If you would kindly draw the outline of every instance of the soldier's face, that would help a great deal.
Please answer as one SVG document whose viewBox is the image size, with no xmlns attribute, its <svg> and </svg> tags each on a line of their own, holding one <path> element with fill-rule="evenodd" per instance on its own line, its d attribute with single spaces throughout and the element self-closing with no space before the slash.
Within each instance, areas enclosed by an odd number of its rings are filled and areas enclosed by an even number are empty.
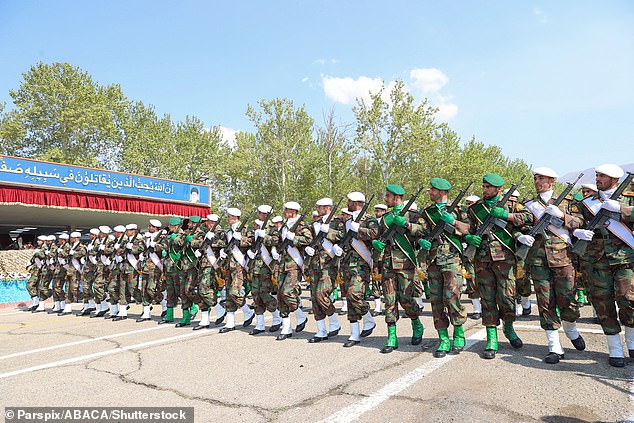
<svg viewBox="0 0 634 423">
<path fill-rule="evenodd" d="M 375 217 L 378 218 L 382 217 L 386 212 L 387 211 L 380 208 L 376 208 L 375 211 Z"/>
<path fill-rule="evenodd" d="M 153 233 L 158 231 L 158 228 L 154 226 L 150 225 L 148 227 L 148 232 Z"/>
<path fill-rule="evenodd" d="M 284 212 L 284 217 L 287 219 L 291 219 L 295 217 L 297 215 L 297 211 L 293 209 L 289 209 L 285 208 L 283 214 Z"/>
<path fill-rule="evenodd" d="M 402 197 L 396 195 L 389 191 L 386 191 L 385 196 L 386 205 L 388 205 L 388 207 L 392 207 L 397 204 L 401 202 L 402 202 Z"/>
<path fill-rule="evenodd" d="M 134 236 L 135 232 L 135 230 L 133 229 L 128 229 L 127 231 L 126 229 L 126 234 L 129 238 L 130 237 Z"/>
<path fill-rule="evenodd" d="M 227 216 L 227 220 L 230 225 L 232 225 L 238 222 L 239 220 L 240 219 L 236 216 L 235 216 L 228 214 Z"/>
<path fill-rule="evenodd" d="M 616 186 L 618 182 L 618 178 L 614 178 L 610 177 L 609 176 L 602 173 L 596 172 L 596 185 L 599 190 L 603 191 L 608 190 Z"/>
<path fill-rule="evenodd" d="M 587 196 L 595 193 L 596 192 L 588 188 L 582 188 L 581 191 L 583 196 L 585 197 Z"/>
<path fill-rule="evenodd" d="M 168 227 L 171 233 L 172 232 L 176 232 L 178 229 L 178 225 L 168 225 Z"/>
<path fill-rule="evenodd" d="M 534 180 L 535 188 L 537 193 L 541 193 L 546 192 L 552 190 L 555 182 L 554 178 L 542 175 L 536 174 L 534 176 Z"/>
<path fill-rule="evenodd" d="M 267 214 L 259 211 L 258 210 L 257 215 L 259 220 L 264 221 L 266 218 Z"/>
<path fill-rule="evenodd" d="M 431 201 L 433 202 L 437 202 L 446 201 L 447 195 L 447 191 L 443 191 L 433 187 L 432 186 L 429 190 L 429 196 Z"/>
<path fill-rule="evenodd" d="M 96 237 L 97 236 L 91 233 L 89 233 L 89 238 L 90 240 L 94 240 Z"/>
<path fill-rule="evenodd" d="M 487 199 L 493 198 L 494 197 L 500 194 L 502 187 L 496 187 L 489 184 L 485 182 L 485 183 L 482 184 L 483 193 L 483 197 Z"/>
<path fill-rule="evenodd" d="M 330 213 L 331 209 L 331 206 L 317 206 L 316 209 L 319 214 L 319 216 L 324 216 L 329 213 Z"/>
</svg>

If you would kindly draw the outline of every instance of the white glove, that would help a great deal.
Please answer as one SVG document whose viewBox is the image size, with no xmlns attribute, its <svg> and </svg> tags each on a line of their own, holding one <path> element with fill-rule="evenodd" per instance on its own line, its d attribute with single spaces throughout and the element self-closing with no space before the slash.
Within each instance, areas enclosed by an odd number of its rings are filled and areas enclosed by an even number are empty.
<svg viewBox="0 0 634 423">
<path fill-rule="evenodd" d="M 350 221 L 350 230 L 354 232 L 358 232 L 360 227 L 360 223 L 354 221 Z"/>
<path fill-rule="evenodd" d="M 563 218 L 564 214 L 558 207 L 552 204 L 546 207 L 545 212 L 546 213 L 560 219 Z"/>
<path fill-rule="evenodd" d="M 205 236 L 206 239 L 211 240 L 215 237 L 215 235 L 213 231 L 208 231 Z"/>
<path fill-rule="evenodd" d="M 124 259 L 120 256 L 116 256 L 115 258 L 118 263 L 121 263 L 123 260 Z"/>
<path fill-rule="evenodd" d="M 119 243 L 115 243 L 114 247 L 115 249 L 119 249 L 120 248 L 120 244 Z"/>
<path fill-rule="evenodd" d="M 621 211 L 621 206 L 619 202 L 615 200 L 607 199 L 609 200 L 606 200 L 602 203 L 601 208 L 611 212 L 620 213 Z"/>
<path fill-rule="evenodd" d="M 76 250 L 73 249 L 69 250 L 69 255 L 74 255 L 75 251 Z"/>
<path fill-rule="evenodd" d="M 223 248 L 222 250 L 221 250 L 219 255 L 221 259 L 226 259 L 228 257 L 227 254 Z"/>
<path fill-rule="evenodd" d="M 321 224 L 320 225 L 320 232 L 327 233 L 328 233 L 330 228 L 329 229 L 329 224 L 323 223 Z"/>
<path fill-rule="evenodd" d="M 149 246 L 149 247 L 154 248 L 156 246 L 156 242 L 154 241 L 150 241 Z"/>
<path fill-rule="evenodd" d="M 342 256 L 343 252 L 342 248 L 340 247 L 338 246 L 340 245 L 334 244 L 332 250 L 335 254 L 335 255 L 339 257 Z"/>
<path fill-rule="evenodd" d="M 274 247 L 271 252 L 272 259 L 273 258 L 275 261 L 279 261 L 281 257 L 277 251 L 275 247 Z"/>
<path fill-rule="evenodd" d="M 105 244 L 101 244 L 99 247 L 100 252 L 101 251 L 105 251 Z"/>
<path fill-rule="evenodd" d="M 259 229 L 255 230 L 255 236 L 260 238 L 264 238 L 266 234 L 266 231 L 262 229 Z"/>
<path fill-rule="evenodd" d="M 195 257 L 200 258 L 202 255 L 200 251 L 198 250 L 197 249 L 194 253 Z"/>
<path fill-rule="evenodd" d="M 526 245 L 526 246 L 530 247 L 534 244 L 535 238 L 529 235 L 520 235 L 517 240 L 522 244 Z"/>
<path fill-rule="evenodd" d="M 50 251 L 48 250 L 46 250 L 45 253 L 45 255 L 50 255 Z"/>
<path fill-rule="evenodd" d="M 233 237 L 236 241 L 240 241 L 242 236 L 240 232 L 233 232 L 232 237 L 233 235 Z"/>
<path fill-rule="evenodd" d="M 92 251 L 94 247 L 92 244 L 88 244 L 90 245 L 87 245 L 87 249 L 88 251 Z"/>
<path fill-rule="evenodd" d="M 313 257 L 315 253 L 315 249 L 309 246 L 305 247 L 305 252 L 308 256 Z"/>
<path fill-rule="evenodd" d="M 145 257 L 143 253 L 142 253 L 140 254 L 139 255 L 139 261 L 144 261 L 145 259 Z"/>
<path fill-rule="evenodd" d="M 162 235 L 166 235 L 167 234 L 167 230 L 164 229 L 160 231 L 161 236 Z"/>
<path fill-rule="evenodd" d="M 293 241 L 295 237 L 295 233 L 293 232 L 288 231 L 286 234 L 286 239 L 290 240 L 288 241 Z"/>
<path fill-rule="evenodd" d="M 574 236 L 581 240 L 590 241 L 593 239 L 594 233 L 593 231 L 582 229 L 576 229 L 572 232 Z"/>
<path fill-rule="evenodd" d="M 247 249 L 247 255 L 251 260 L 255 259 L 256 255 L 256 252 L 253 251 L 249 249 L 248 251 Z"/>
<path fill-rule="evenodd" d="M 128 249 L 132 249 L 133 247 L 133 243 L 129 242 L 126 244 L 126 248 Z"/>
</svg>

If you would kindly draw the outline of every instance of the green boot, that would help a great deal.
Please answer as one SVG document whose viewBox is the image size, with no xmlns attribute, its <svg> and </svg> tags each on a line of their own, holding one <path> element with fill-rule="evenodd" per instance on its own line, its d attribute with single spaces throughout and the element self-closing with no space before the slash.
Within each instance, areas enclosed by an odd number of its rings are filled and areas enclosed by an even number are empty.
<svg viewBox="0 0 634 423">
<path fill-rule="evenodd" d="M 496 353 L 498 349 L 498 345 L 497 328 L 495 327 L 487 327 L 486 330 L 487 338 L 487 342 L 483 354 L 483 358 L 487 359 L 491 359 L 495 358 Z"/>
<path fill-rule="evenodd" d="M 398 339 L 396 333 L 396 325 L 391 323 L 388 327 L 388 338 L 385 346 L 381 349 L 381 353 L 390 353 L 394 350 L 398 348 Z"/>
<path fill-rule="evenodd" d="M 193 319 L 196 315 L 199 310 L 199 309 L 195 303 L 194 302 L 190 308 L 190 319 Z"/>
<path fill-rule="evenodd" d="M 523 343 L 516 333 L 513 327 L 513 321 L 504 321 L 503 328 L 504 335 L 508 339 L 510 343 L 513 348 L 518 349 L 522 347 Z"/>
<path fill-rule="evenodd" d="M 333 297 L 335 302 L 336 301 L 340 299 L 339 292 L 339 287 L 336 287 L 333 292 Z"/>
<path fill-rule="evenodd" d="M 464 348 L 466 343 L 463 326 L 462 325 L 454 326 L 453 337 L 453 350 L 456 354 L 462 352 Z"/>
<path fill-rule="evenodd" d="M 181 320 L 178 324 L 175 325 L 175 327 L 180 327 L 189 326 L 191 322 L 191 317 L 190 310 L 189 308 L 187 309 L 183 309 L 183 316 Z"/>
<path fill-rule="evenodd" d="M 448 330 L 446 329 L 438 329 L 439 341 L 439 346 L 437 350 L 432 354 L 437 358 L 441 358 L 445 357 L 450 350 L 451 344 L 449 337 Z"/>
<path fill-rule="evenodd" d="M 413 332 L 411 342 L 412 345 L 419 345 L 422 341 L 422 340 L 424 329 L 423 325 L 419 318 L 415 318 L 417 319 L 412 319 L 411 322 Z"/>
<path fill-rule="evenodd" d="M 426 280 L 422 282 L 425 297 L 428 301 L 430 298 L 430 291 L 429 282 Z"/>
<path fill-rule="evenodd" d="M 580 306 L 586 305 L 589 304 L 586 297 L 584 289 L 578 289 L 577 292 L 577 301 Z"/>
<path fill-rule="evenodd" d="M 168 307 L 166 311 L 166 314 L 164 318 L 160 321 L 159 320 L 159 324 L 170 323 L 172 323 L 174 320 L 174 311 L 172 307 Z"/>
</svg>

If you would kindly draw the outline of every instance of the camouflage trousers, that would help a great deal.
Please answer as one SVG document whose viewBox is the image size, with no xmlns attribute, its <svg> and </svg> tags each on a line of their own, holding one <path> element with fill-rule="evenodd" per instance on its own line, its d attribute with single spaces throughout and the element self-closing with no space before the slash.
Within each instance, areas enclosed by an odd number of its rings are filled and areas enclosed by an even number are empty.
<svg viewBox="0 0 634 423">
<path fill-rule="evenodd" d="M 579 317 L 579 308 L 575 298 L 575 272 L 572 264 L 563 267 L 530 266 L 530 272 L 533 282 L 537 299 L 541 327 L 545 330 L 558 330 L 561 326 L 561 320 L 571 322 L 575 322 Z M 560 318 L 557 312 L 557 308 L 559 308 Z"/>
<path fill-rule="evenodd" d="M 97 267 L 95 277 L 95 281 L 93 285 L 93 292 L 94 298 L 96 303 L 100 303 L 106 299 L 106 293 L 108 286 L 108 281 L 110 277 L 110 270 L 109 266 L 99 264 Z"/>
<path fill-rule="evenodd" d="M 41 271 L 37 270 L 32 272 L 27 282 L 26 286 L 27 292 L 28 292 L 30 297 L 34 297 L 38 295 L 38 291 L 37 288 L 38 284 L 38 280 L 40 276 L 40 272 Z"/>
<path fill-rule="evenodd" d="M 81 278 L 81 273 L 77 270 L 71 266 L 67 273 L 66 296 L 66 303 L 79 302 L 79 290 Z"/>
<path fill-rule="evenodd" d="M 588 301 L 592 304 L 591 292 L 590 279 L 591 263 L 583 260 L 579 260 L 579 270 L 577 276 L 578 277 L 577 282 L 577 289 L 584 288 L 586 291 L 586 296 Z"/>
<path fill-rule="evenodd" d="M 64 284 L 66 283 L 67 275 L 66 270 L 62 271 L 55 272 L 53 279 L 53 297 L 54 301 L 65 301 Z"/>
<path fill-rule="evenodd" d="M 371 294 L 374 298 L 378 298 L 377 299 L 382 297 L 381 285 L 380 276 L 380 267 L 376 267 L 377 266 L 375 263 L 375 267 L 373 271 L 371 275 Z"/>
<path fill-rule="evenodd" d="M 588 282 L 593 304 L 605 335 L 614 335 L 620 333 L 621 329 L 619 322 L 627 327 L 634 327 L 634 264 L 609 265 L 606 258 L 602 257 L 599 261 L 593 262 L 590 266 L 589 278 Z M 618 321 L 617 318 L 617 306 L 618 308 Z"/>
<path fill-rule="evenodd" d="M 467 275 L 465 276 L 467 288 L 466 286 L 466 293 L 470 299 L 476 299 L 480 298 L 480 294 L 479 287 L 475 275 L 475 269 L 472 263 L 465 259 L 464 260 L 463 265 L 465 269 Z"/>
<path fill-rule="evenodd" d="M 179 298 L 181 290 L 181 287 L 184 275 L 181 270 L 174 270 L 166 272 L 167 292 L 167 308 L 174 308 L 178 303 Z"/>
<path fill-rule="evenodd" d="M 50 286 L 51 279 L 52 273 L 48 268 L 43 267 L 38 278 L 37 290 L 40 301 L 44 301 L 52 296 L 52 290 Z"/>
<path fill-rule="evenodd" d="M 120 277 L 120 284 L 119 291 L 120 289 L 119 302 L 122 305 L 127 305 L 130 300 L 134 298 L 137 303 L 141 303 L 141 298 L 140 291 L 138 287 L 138 282 L 139 276 L 136 270 L 131 271 L 127 270 L 121 272 Z"/>
<path fill-rule="evenodd" d="M 327 267 L 313 267 L 310 271 L 310 284 L 312 308 L 316 322 L 320 321 L 331 315 L 335 312 L 335 308 L 331 300 L 330 296 L 334 289 L 337 277 L 337 267 L 329 266 Z"/>
<path fill-rule="evenodd" d="M 430 264 L 427 271 L 430 290 L 430 299 L 434 324 L 435 329 L 448 329 L 450 320 L 452 325 L 456 326 L 460 326 L 464 324 L 466 320 L 466 312 L 460 301 L 462 283 L 462 278 L 458 277 L 461 270 L 459 260 L 452 263 L 438 265 L 434 262 Z"/>
<path fill-rule="evenodd" d="M 351 265 L 348 263 L 343 269 L 342 275 L 343 281 L 343 287 L 346 297 L 348 309 L 347 317 L 350 322 L 355 322 L 361 320 L 364 315 L 369 311 L 369 305 L 365 298 L 366 291 L 370 283 L 371 275 L 371 268 L 367 265 Z"/>
<path fill-rule="evenodd" d="M 93 267 L 89 269 L 87 265 L 84 272 L 82 278 L 84 283 L 83 286 L 83 301 L 85 305 L 87 303 L 94 298 L 94 283 L 96 279 L 96 275 L 97 269 Z"/>
<path fill-rule="evenodd" d="M 245 297 L 244 284 L 246 277 L 246 271 L 241 265 L 229 269 L 226 280 L 226 296 L 225 309 L 229 312 L 235 312 L 245 304 Z"/>
<path fill-rule="evenodd" d="M 271 294 L 273 290 L 272 275 L 271 273 L 261 273 L 259 274 L 253 274 L 251 291 L 255 308 L 255 313 L 258 315 L 264 314 L 265 311 L 274 312 L 277 308 L 277 299 Z"/>
<path fill-rule="evenodd" d="M 181 305 L 183 309 L 189 309 L 194 303 L 198 304 L 200 301 L 198 294 L 198 287 L 199 283 L 198 270 L 196 267 L 192 266 L 186 269 L 183 269 L 183 277 L 180 294 L 181 300 Z"/>
<path fill-rule="evenodd" d="M 407 316 L 411 319 L 416 319 L 419 315 L 419 307 L 414 296 L 414 283 L 415 269 L 413 268 L 396 270 L 384 268 L 382 275 L 382 288 L 385 304 L 385 320 L 387 324 L 396 323 L 399 317 L 399 311 L 398 307 L 399 303 L 403 308 Z"/>
<path fill-rule="evenodd" d="M 288 317 L 290 313 L 296 311 L 299 305 L 298 296 L 300 292 L 299 281 L 301 277 L 301 271 L 298 266 L 294 266 L 294 268 L 290 270 L 285 270 L 280 273 L 278 281 L 278 292 L 277 296 L 278 306 L 281 317 Z"/>
<path fill-rule="evenodd" d="M 524 262 L 518 260 L 516 267 L 516 291 L 518 295 L 525 297 L 529 297 L 531 294 L 531 281 L 529 273 L 530 271 L 529 266 L 524 264 Z"/>
<path fill-rule="evenodd" d="M 107 288 L 109 297 L 109 301 L 111 305 L 119 304 L 120 296 L 121 292 L 120 287 L 120 281 L 121 273 L 118 268 L 118 264 L 115 263 L 113 268 L 110 271 L 110 276 L 108 282 Z"/>
<path fill-rule="evenodd" d="M 482 324 L 487 327 L 495 327 L 499 325 L 501 319 L 505 321 L 515 321 L 516 317 L 515 310 L 515 261 L 505 260 L 503 261 L 476 261 L 476 276 L 480 290 L 482 306 Z"/>
<path fill-rule="evenodd" d="M 210 266 L 201 268 L 198 290 L 197 304 L 201 311 L 208 311 L 218 303 L 218 284 L 215 277 L 215 271 L 213 267 Z"/>
<path fill-rule="evenodd" d="M 142 300 L 144 306 L 148 306 L 152 304 L 160 304 L 163 298 L 162 293 L 159 289 L 160 287 L 160 281 L 162 277 L 162 271 L 157 267 L 150 272 L 142 274 L 141 293 Z"/>
</svg>

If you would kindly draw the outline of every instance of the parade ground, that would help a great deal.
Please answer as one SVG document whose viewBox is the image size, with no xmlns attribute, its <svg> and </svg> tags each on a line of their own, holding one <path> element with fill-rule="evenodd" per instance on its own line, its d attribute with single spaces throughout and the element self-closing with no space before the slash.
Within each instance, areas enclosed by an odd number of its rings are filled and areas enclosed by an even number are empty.
<svg viewBox="0 0 634 423">
<path fill-rule="evenodd" d="M 533 303 L 532 316 L 517 319 L 516 330 L 525 343 L 521 350 L 513 350 L 500 331 L 500 349 L 495 360 L 482 360 L 485 333 L 480 321 L 470 320 L 465 324 L 467 347 L 462 353 L 435 360 L 432 354 L 438 343 L 431 319 L 430 304 L 426 302 L 422 318 L 425 328 L 422 347 L 409 345 L 411 330 L 408 318 L 398 321 L 399 349 L 390 354 L 379 354 L 388 332 L 380 315 L 374 333 L 352 348 L 341 347 L 348 337 L 345 316 L 341 316 L 342 330 L 339 336 L 314 345 L 307 342 L 317 330 L 311 314 L 305 330 L 284 341 L 275 341 L 275 334 L 247 335 L 251 328 L 220 334 L 219 327 L 199 331 L 159 324 L 156 309 L 153 322 L 135 323 L 142 306 L 131 305 L 128 320 L 117 322 L 105 319 L 24 312 L 17 308 L 0 308 L 0 395 L 3 407 L 53 406 L 136 407 L 194 407 L 195 421 L 256 422 L 277 421 L 281 422 L 318 421 L 343 422 L 427 421 L 554 422 L 627 421 L 633 417 L 634 364 L 629 361 L 623 369 L 608 366 L 607 347 L 599 325 L 593 323 L 591 307 L 583 307 L 579 327 L 588 349 L 577 352 L 562 332 L 565 357 L 557 366 L 543 363 L 547 343 Z"/>
</svg>

